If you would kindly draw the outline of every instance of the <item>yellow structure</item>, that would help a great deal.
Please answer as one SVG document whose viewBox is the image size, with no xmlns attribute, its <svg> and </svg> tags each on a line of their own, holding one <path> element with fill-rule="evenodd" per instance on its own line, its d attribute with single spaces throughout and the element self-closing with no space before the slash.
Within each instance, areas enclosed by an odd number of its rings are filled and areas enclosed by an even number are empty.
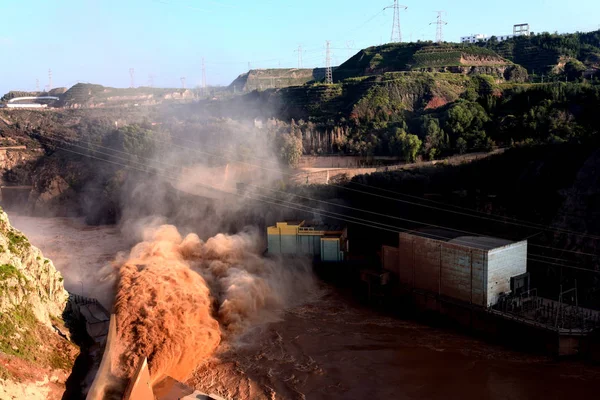
<svg viewBox="0 0 600 400">
<path fill-rule="evenodd" d="M 289 221 L 285 222 L 277 222 L 275 226 L 267 227 L 268 247 L 269 254 L 311 256 L 317 260 L 325 262 L 338 262 L 343 261 L 348 250 L 348 243 L 346 229 L 341 227 L 325 225 L 315 225 L 311 226 L 304 221 Z"/>
</svg>

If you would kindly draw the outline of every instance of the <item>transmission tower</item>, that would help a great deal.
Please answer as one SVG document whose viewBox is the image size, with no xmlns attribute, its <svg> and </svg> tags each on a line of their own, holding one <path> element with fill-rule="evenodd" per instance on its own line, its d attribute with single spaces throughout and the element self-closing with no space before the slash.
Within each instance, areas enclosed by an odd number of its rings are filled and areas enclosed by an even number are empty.
<svg viewBox="0 0 600 400">
<path fill-rule="evenodd" d="M 130 88 L 134 88 L 135 87 L 135 83 L 134 79 L 135 73 L 134 68 L 130 68 L 129 70 L 130 80 Z"/>
<path fill-rule="evenodd" d="M 39 79 L 36 79 L 36 92 L 39 92 Z"/>
<path fill-rule="evenodd" d="M 393 22 L 392 29 L 391 38 L 390 40 L 393 44 L 394 42 L 398 43 L 402 42 L 402 38 L 400 26 L 400 10 L 402 7 L 405 11 L 408 7 L 403 5 L 398 4 L 398 0 L 394 0 L 394 4 L 386 7 L 385 6 L 384 10 L 388 9 L 393 8 L 394 12 Z"/>
<path fill-rule="evenodd" d="M 207 85 L 206 78 L 206 71 L 204 57 L 202 57 L 202 79 L 201 83 L 202 87 L 202 91 L 205 92 L 206 90 Z"/>
<path fill-rule="evenodd" d="M 180 80 L 182 85 L 182 89 L 185 89 L 186 87 L 186 77 L 181 77 Z"/>
<path fill-rule="evenodd" d="M 355 45 L 354 41 L 346 41 L 347 54 L 347 58 L 350 59 L 352 55 L 353 50 Z"/>
<path fill-rule="evenodd" d="M 49 82 L 48 87 L 48 91 L 52 90 L 52 71 L 50 68 L 48 71 Z"/>
<path fill-rule="evenodd" d="M 448 24 L 447 23 L 447 22 L 442 20 L 442 15 L 445 14 L 445 11 L 437 11 L 438 16 L 436 22 L 433 22 L 429 24 L 432 25 L 434 24 L 437 25 L 436 34 L 436 41 L 438 44 L 443 42 L 443 26 Z"/>
<path fill-rule="evenodd" d="M 148 80 L 148 86 L 152 88 L 154 87 L 154 75 L 150 74 L 149 73 Z"/>
<path fill-rule="evenodd" d="M 302 67 L 302 47 L 300 44 L 297 49 L 297 50 L 294 51 L 298 53 L 298 68 L 301 69 Z"/>
<path fill-rule="evenodd" d="M 328 39 L 326 42 L 326 72 L 325 83 L 328 84 L 332 84 L 333 82 L 332 76 L 331 57 L 330 42 Z"/>
</svg>

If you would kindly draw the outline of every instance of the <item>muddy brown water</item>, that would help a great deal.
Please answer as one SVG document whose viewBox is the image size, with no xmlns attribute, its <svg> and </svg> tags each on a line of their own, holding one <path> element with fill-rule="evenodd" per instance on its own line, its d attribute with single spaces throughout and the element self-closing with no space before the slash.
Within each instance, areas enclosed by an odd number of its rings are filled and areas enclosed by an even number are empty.
<svg viewBox="0 0 600 400">
<path fill-rule="evenodd" d="M 188 382 L 200 390 L 240 399 L 517 399 L 549 399 L 596 398 L 600 379 L 600 367 L 576 361 L 557 361 L 551 358 L 522 353 L 447 329 L 433 327 L 380 314 L 343 297 L 333 288 L 321 284 L 317 292 L 296 307 L 283 311 L 279 321 L 255 327 L 240 337 L 226 338 L 217 354 L 200 366 Z M 102 294 L 105 290 L 96 288 L 94 271 L 102 268 L 120 251 L 127 249 L 116 227 L 88 227 L 80 220 L 64 218 L 35 218 L 8 215 L 14 226 L 24 232 L 65 275 L 65 282 L 70 290 L 87 290 L 87 295 Z"/>
</svg>

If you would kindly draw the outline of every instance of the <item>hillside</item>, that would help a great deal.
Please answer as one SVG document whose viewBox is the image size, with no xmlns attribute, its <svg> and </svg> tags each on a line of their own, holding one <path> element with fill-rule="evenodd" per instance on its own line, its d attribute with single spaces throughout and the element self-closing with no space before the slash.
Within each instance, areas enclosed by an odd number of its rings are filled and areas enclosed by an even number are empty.
<svg viewBox="0 0 600 400">
<path fill-rule="evenodd" d="M 197 96 L 191 89 L 156 88 L 147 87 L 129 88 L 113 88 L 95 84 L 90 84 L 78 83 L 69 89 L 60 96 L 61 100 L 59 106 L 72 108 L 89 107 L 118 106 L 151 105 L 167 102 L 188 102 L 193 100 Z"/>
<path fill-rule="evenodd" d="M 63 286 L 63 279 L 50 260 L 46 259 L 38 249 L 30 244 L 25 236 L 11 226 L 6 213 L 0 210 L 0 399 L 60 399 L 64 390 L 64 386 L 78 349 L 70 342 L 60 335 L 68 335 L 61 317 L 67 302 L 68 295 Z"/>
<path fill-rule="evenodd" d="M 280 88 L 292 86 L 299 86 L 312 81 L 319 81 L 324 79 L 325 75 L 325 68 L 303 69 L 298 69 L 294 68 L 290 69 L 279 68 L 277 69 L 253 69 L 248 72 L 242 74 L 235 79 L 229 86 L 229 91 L 242 92 L 246 92 L 254 90 L 260 90 L 272 88 Z"/>
<path fill-rule="evenodd" d="M 430 71 L 459 73 L 469 75 L 478 75 L 485 74 L 493 76 L 499 80 L 516 81 L 521 82 L 527 79 L 527 74 L 520 67 L 501 57 L 492 50 L 486 48 L 448 44 L 441 45 L 424 42 L 422 43 L 392 44 L 370 47 L 361 51 L 340 66 L 334 74 L 334 81 L 340 81 L 353 77 L 377 75 L 387 72 L 400 71 Z"/>
<path fill-rule="evenodd" d="M 483 48 L 494 51 L 503 57 L 526 68 L 530 74 L 540 75 L 560 75 L 564 70 L 564 66 L 569 60 L 576 61 L 583 67 L 581 73 L 587 69 L 590 74 L 598 74 L 600 67 L 600 30 L 586 33 L 556 34 L 545 33 L 528 36 L 521 36 L 500 42 L 492 40 L 477 45 Z"/>
</svg>

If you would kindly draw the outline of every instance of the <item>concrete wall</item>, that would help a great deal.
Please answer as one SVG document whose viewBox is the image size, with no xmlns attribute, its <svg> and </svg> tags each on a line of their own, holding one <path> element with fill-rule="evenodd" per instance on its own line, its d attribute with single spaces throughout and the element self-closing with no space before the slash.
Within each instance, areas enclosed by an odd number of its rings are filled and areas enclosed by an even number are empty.
<svg viewBox="0 0 600 400">
<path fill-rule="evenodd" d="M 526 272 L 527 268 L 527 241 L 522 241 L 489 251 L 488 254 L 488 278 L 487 289 L 488 297 L 487 301 L 488 305 L 492 305 L 497 302 L 499 294 L 510 290 L 510 278 L 522 274 Z"/>
<path fill-rule="evenodd" d="M 396 157 L 377 156 L 375 157 L 359 156 L 302 156 L 297 168 L 337 168 L 360 167 L 366 164 L 389 163 L 398 162 L 400 158 Z"/>
<path fill-rule="evenodd" d="M 395 247 L 387 246 L 383 245 L 382 248 L 382 264 L 383 268 L 392 273 L 397 277 L 399 273 L 399 249 Z"/>
<path fill-rule="evenodd" d="M 483 307 L 487 306 L 486 290 L 487 262 L 487 255 L 485 251 L 466 247 L 441 241 L 400 233 L 399 238 L 398 261 L 398 274 L 400 283 L 416 289 L 430 292 L 440 295 Z M 384 265 L 385 270 L 392 268 Z M 393 260 L 393 256 L 388 259 Z"/>
<path fill-rule="evenodd" d="M 321 251 L 320 236 L 316 235 L 298 235 L 299 246 L 299 250 L 301 254 L 309 255 L 314 256 L 321 256 Z"/>
</svg>

